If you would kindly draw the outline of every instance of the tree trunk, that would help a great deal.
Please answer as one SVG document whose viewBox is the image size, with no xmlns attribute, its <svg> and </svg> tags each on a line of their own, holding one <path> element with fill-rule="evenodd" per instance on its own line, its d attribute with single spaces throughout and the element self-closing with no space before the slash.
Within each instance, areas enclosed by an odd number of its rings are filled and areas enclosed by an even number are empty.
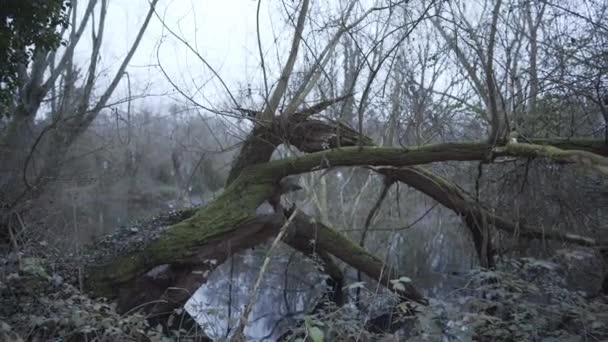
<svg viewBox="0 0 608 342">
<path fill-rule="evenodd" d="M 353 137 L 337 135 L 332 129 L 317 131 L 325 134 L 321 140 L 307 129 L 307 136 L 292 134 L 305 125 L 303 120 L 299 124 L 285 126 L 292 144 L 311 150 L 318 148 L 322 151 L 297 158 L 268 162 L 272 146 L 278 144 L 277 140 L 260 138 L 274 135 L 259 127 L 245 143 L 251 154 L 242 151 L 236 162 L 229 185 L 220 196 L 206 207 L 193 211 L 160 233 L 155 240 L 125 253 L 114 256 L 106 262 L 90 264 L 86 273 L 86 287 L 96 295 L 111 298 L 119 298 L 120 308 L 125 311 L 144 303 L 153 302 L 155 306 L 146 308 L 153 316 L 162 317 L 184 303 L 207 278 L 208 273 L 238 251 L 263 243 L 276 234 L 286 219 L 282 213 L 262 216 L 255 215 L 257 207 L 277 192 L 280 180 L 285 176 L 338 166 L 393 166 L 374 170 L 404 182 L 420 190 L 462 216 L 468 224 L 478 245 L 481 236 L 473 229 L 485 218 L 499 229 L 515 231 L 516 225 L 502 218 L 492 215 L 466 198 L 455 186 L 419 168 L 395 168 L 439 161 L 458 160 L 484 160 L 492 147 L 485 143 L 455 143 L 431 145 L 413 149 L 366 147 L 344 147 L 327 151 L 325 143 L 331 147 L 358 143 Z M 333 255 L 389 288 L 392 280 L 401 276 L 385 268 L 383 262 L 336 231 L 302 214 L 298 214 L 290 229 L 286 241 L 314 241 L 315 250 Z M 426 303 L 426 299 L 409 283 L 402 292 L 392 288 L 401 298 Z M 592 142 L 557 142 L 561 148 L 571 147 L 606 152 L 605 147 Z M 520 225 L 520 235 L 546 238 L 548 234 Z M 568 241 L 595 245 L 599 243 L 591 239 L 566 235 Z M 506 149 L 494 153 L 495 157 L 518 155 L 518 151 Z M 163 277 L 153 276 L 160 273 Z M 254 146 L 261 146 L 259 151 Z"/>
</svg>

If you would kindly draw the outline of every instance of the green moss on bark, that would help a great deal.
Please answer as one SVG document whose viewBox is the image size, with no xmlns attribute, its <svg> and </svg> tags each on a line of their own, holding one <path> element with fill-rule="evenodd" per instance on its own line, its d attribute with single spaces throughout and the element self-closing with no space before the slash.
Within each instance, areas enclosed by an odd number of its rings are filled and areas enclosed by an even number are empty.
<svg viewBox="0 0 608 342">
<path fill-rule="evenodd" d="M 159 239 L 153 242 L 141 251 L 136 251 L 126 255 L 115 258 L 111 263 L 92 267 L 87 272 L 87 288 L 99 296 L 112 297 L 116 295 L 114 287 L 118 284 L 123 284 L 141 275 L 153 267 L 161 264 L 182 263 L 191 262 L 191 258 L 196 254 L 197 249 L 232 231 L 255 216 L 256 208 L 272 194 L 275 188 L 276 178 L 270 174 L 263 173 L 259 170 L 238 179 L 221 195 L 209 205 L 199 210 L 191 217 L 168 228 Z"/>
<path fill-rule="evenodd" d="M 313 153 L 300 157 L 269 162 L 245 168 L 221 196 L 189 218 L 172 226 L 158 239 L 140 251 L 118 257 L 110 264 L 92 267 L 88 270 L 87 287 L 99 295 L 108 296 L 114 292 L 117 284 L 123 284 L 141 275 L 153 267 L 162 264 L 176 264 L 193 262 L 192 258 L 200 248 L 221 240 L 224 235 L 236 229 L 254 217 L 256 208 L 273 194 L 280 179 L 284 176 L 332 167 L 369 165 L 374 166 L 408 166 L 443 161 L 484 160 L 493 148 L 485 143 L 446 143 L 426 146 L 410 149 L 371 147 L 349 147 Z M 517 156 L 531 155 L 532 151 L 515 146 L 492 150 L 494 156 L 506 155 Z M 577 146 L 584 146 L 598 150 L 597 144 L 588 142 L 578 142 Z M 554 148 L 549 150 L 553 158 L 564 155 L 555 152 Z M 577 157 L 581 155 L 581 151 L 573 152 Z M 592 160 L 597 162 L 598 158 L 592 154 Z M 356 251 L 355 246 L 349 246 L 351 251 Z M 585 151 L 584 156 L 588 157 L 591 153 Z M 599 156 L 602 166 L 605 159 Z M 447 184 L 437 184 L 445 187 Z M 327 237 L 331 240 L 336 237 Z M 533 151 L 538 152 L 538 147 Z"/>
</svg>

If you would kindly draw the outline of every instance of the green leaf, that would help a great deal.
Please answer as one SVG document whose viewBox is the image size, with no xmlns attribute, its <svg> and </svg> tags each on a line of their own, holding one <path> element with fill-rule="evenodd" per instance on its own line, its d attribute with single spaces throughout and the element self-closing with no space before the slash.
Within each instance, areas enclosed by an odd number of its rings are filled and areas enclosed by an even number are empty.
<svg viewBox="0 0 608 342">
<path fill-rule="evenodd" d="M 314 342 L 323 342 L 324 340 L 324 332 L 318 327 L 313 325 L 313 324 L 310 320 L 306 319 L 305 322 L 306 332 L 308 337 Z"/>
<path fill-rule="evenodd" d="M 308 336 L 312 339 L 313 342 L 323 342 L 324 340 L 324 334 L 322 330 L 320 328 L 312 326 L 309 330 L 307 327 L 308 332 Z"/>
</svg>

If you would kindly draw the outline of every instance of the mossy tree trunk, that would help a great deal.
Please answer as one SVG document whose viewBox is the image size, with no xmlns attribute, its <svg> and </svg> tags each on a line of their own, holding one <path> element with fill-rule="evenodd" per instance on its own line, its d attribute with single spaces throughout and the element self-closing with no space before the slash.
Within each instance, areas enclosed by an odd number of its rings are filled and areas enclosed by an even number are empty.
<svg viewBox="0 0 608 342">
<path fill-rule="evenodd" d="M 256 215 L 256 208 L 276 193 L 279 182 L 285 176 L 341 166 L 375 166 L 378 173 L 388 175 L 421 191 L 464 218 L 476 240 L 474 228 L 486 217 L 496 228 L 511 231 L 518 227 L 521 236 L 536 238 L 552 237 L 538 229 L 517 224 L 491 214 L 459 191 L 457 187 L 416 165 L 444 161 L 470 161 L 485 160 L 491 151 L 494 158 L 520 156 L 521 150 L 508 148 L 493 148 L 485 143 L 454 143 L 431 145 L 411 149 L 380 147 L 358 147 L 357 133 L 334 124 L 300 117 L 297 123 L 268 128 L 257 128 L 245 143 L 252 151 L 241 155 L 234 165 L 232 180 L 223 193 L 207 206 L 195 211 L 187 218 L 171 226 L 154 241 L 142 249 L 118 256 L 106 264 L 91 265 L 87 270 L 86 285 L 94 294 L 120 300 L 120 308 L 125 311 L 149 302 L 154 304 L 144 307 L 150 313 L 164 317 L 183 304 L 206 279 L 209 273 L 235 253 L 263 243 L 278 232 L 285 219 L 282 213 L 270 215 Z M 315 249 L 338 258 L 356 269 L 390 287 L 390 280 L 402 276 L 387 271 L 380 260 L 332 228 L 325 226 L 302 214 L 298 214 L 286 242 L 302 251 L 302 241 L 315 240 Z M 596 154 L 600 159 L 608 150 L 605 146 L 593 141 L 575 142 L 542 142 L 563 149 L 577 149 Z M 300 157 L 269 162 L 272 151 L 281 142 L 292 142 L 295 146 L 312 153 Z M 427 301 L 411 283 L 397 293 L 403 298 L 423 303 Z M 564 234 L 554 237 L 571 242 L 593 246 L 601 244 L 593 239 Z M 151 277 L 149 271 L 161 269 L 164 277 Z M 317 130 L 302 130 L 302 127 L 317 127 Z M 258 150 L 254 147 L 263 143 L 267 146 Z M 530 157 L 531 152 L 527 150 L 522 155 Z"/>
</svg>

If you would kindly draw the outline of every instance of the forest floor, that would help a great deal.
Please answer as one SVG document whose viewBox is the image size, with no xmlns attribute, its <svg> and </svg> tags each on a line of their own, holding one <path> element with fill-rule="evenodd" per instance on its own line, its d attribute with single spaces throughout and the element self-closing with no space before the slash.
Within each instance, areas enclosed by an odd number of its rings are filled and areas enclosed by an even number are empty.
<svg viewBox="0 0 608 342">
<path fill-rule="evenodd" d="M 597 281 L 585 276 L 584 263 L 590 263 L 584 258 L 593 257 L 590 251 L 564 249 L 556 256 L 548 260 L 525 258 L 502 259 L 494 270 L 475 269 L 459 277 L 461 285 L 445 291 L 430 300 L 430 306 L 394 305 L 392 314 L 381 317 L 364 317 L 356 312 L 330 306 L 306 317 L 299 327 L 293 328 L 291 340 L 298 340 L 298 332 L 310 335 L 309 329 L 315 329 L 326 341 L 417 341 L 608 341 L 608 297 L 595 291 Z M 135 248 L 146 240 L 152 238 L 168 224 L 180 219 L 183 213 L 175 212 L 121 229 L 116 233 L 97 242 L 87 258 L 77 260 L 75 255 L 55 255 L 41 252 L 46 245 L 35 245 L 18 253 L 3 253 L 0 257 L 0 341 L 157 341 L 188 340 L 179 338 L 185 331 L 172 332 L 172 337 L 164 336 L 161 328 L 149 326 L 143 315 L 137 312 L 122 314 L 116 312 L 115 305 L 102 299 L 91 299 L 79 289 L 81 275 L 77 266 L 88 260 L 99 260 L 121 250 Z"/>
</svg>

